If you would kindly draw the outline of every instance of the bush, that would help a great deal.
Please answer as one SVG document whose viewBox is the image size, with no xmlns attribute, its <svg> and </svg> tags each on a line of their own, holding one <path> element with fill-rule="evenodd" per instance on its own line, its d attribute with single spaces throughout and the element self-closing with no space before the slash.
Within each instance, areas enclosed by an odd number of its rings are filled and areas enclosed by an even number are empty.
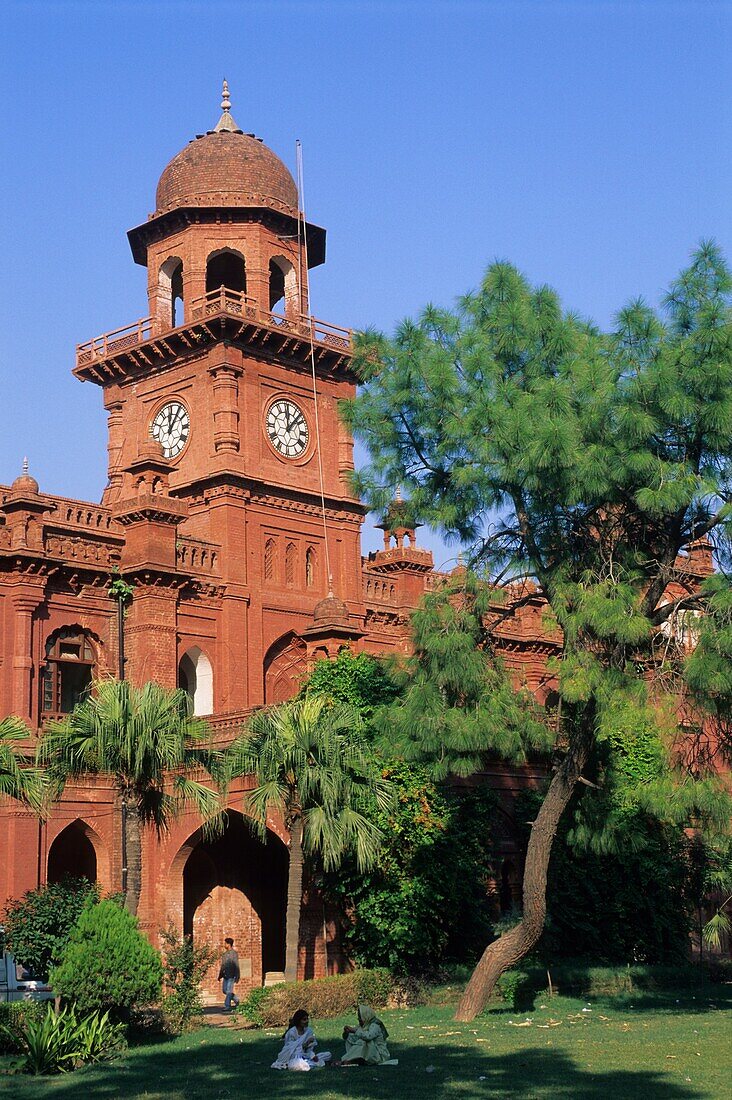
<svg viewBox="0 0 732 1100">
<path fill-rule="evenodd" d="M 533 986 L 531 973 L 521 970 L 508 970 L 499 977 L 497 987 L 503 1001 L 514 1011 L 526 1009 L 532 1006 L 534 997 L 536 991 Z"/>
<path fill-rule="evenodd" d="M 37 1018 L 44 1014 L 47 1006 L 46 1002 L 28 1000 L 17 1002 L 0 1002 L 0 1054 L 9 1054 L 20 1053 L 22 1049 L 19 1037 L 24 1030 L 27 1022 L 30 1018 Z"/>
<path fill-rule="evenodd" d="M 83 1064 L 90 1064 L 112 1056 L 125 1047 L 124 1030 L 122 1025 L 113 1023 L 108 1014 L 79 1017 L 73 1009 L 67 1008 L 56 1014 L 52 1005 L 47 1003 L 43 1012 L 26 1015 L 21 1026 L 13 1033 L 18 1049 L 24 1056 L 23 1071 L 33 1075 L 51 1075 L 72 1070 Z M 9 1029 L 0 1024 L 0 1034 Z"/>
<path fill-rule="evenodd" d="M 598 852 L 577 841 L 572 811 L 565 814 L 559 826 L 548 871 L 546 924 L 537 952 L 542 961 L 553 967 L 560 958 L 587 958 L 606 966 L 632 964 L 666 965 L 681 962 L 686 957 L 692 914 L 688 896 L 687 841 L 681 829 L 663 823 L 635 809 L 617 815 L 611 849 Z M 532 792 L 519 797 L 516 812 L 517 821 L 533 821 L 538 808 L 538 796 Z M 577 813 L 585 793 L 577 794 L 570 809 Z"/>
<path fill-rule="evenodd" d="M 283 983 L 267 988 L 253 990 L 237 1011 L 252 1023 L 266 1027 L 285 1026 L 296 1010 L 305 1007 L 312 1018 L 327 1019 L 354 1012 L 359 1003 L 367 1003 L 374 1007 L 385 1007 L 395 985 L 388 971 L 380 970 L 356 970 L 348 974 L 301 982 Z"/>
<path fill-rule="evenodd" d="M 466 792 L 436 786 L 425 767 L 403 763 L 384 764 L 384 772 L 394 784 L 396 795 L 393 806 L 384 812 L 374 806 L 370 814 L 385 836 L 378 865 L 368 873 L 359 872 L 349 860 L 337 872 L 324 875 L 325 890 L 350 916 L 344 939 L 353 958 L 363 967 L 386 967 L 394 974 L 413 974 L 430 970 L 445 961 L 474 962 L 491 938 L 492 924 L 485 884 L 491 872 L 488 838 L 495 818 L 495 795 L 485 786 Z"/>
<path fill-rule="evenodd" d="M 111 1011 L 114 1016 L 129 1019 L 130 1010 L 139 1005 L 143 1006 L 159 1000 L 162 982 L 162 965 L 159 953 L 139 930 L 137 919 L 123 909 L 116 900 L 105 900 L 84 909 L 71 936 L 60 965 L 52 970 L 51 982 L 55 990 L 67 999 L 73 1001 L 80 1012 Z"/>
<path fill-rule="evenodd" d="M 66 878 L 58 883 L 51 883 L 26 893 L 22 898 L 9 901 L 5 912 L 6 948 L 40 980 L 47 981 L 51 967 L 59 962 L 73 928 L 88 901 L 98 899 L 98 887 L 84 878 Z"/>
<path fill-rule="evenodd" d="M 217 956 L 217 952 L 207 945 L 196 947 L 190 935 L 182 939 L 172 926 L 160 933 L 165 945 L 164 958 L 164 978 L 166 993 L 161 1006 L 168 1030 L 178 1032 L 188 1030 L 193 1020 L 202 1013 L 203 1007 L 201 999 L 200 984 L 211 964 Z"/>
</svg>

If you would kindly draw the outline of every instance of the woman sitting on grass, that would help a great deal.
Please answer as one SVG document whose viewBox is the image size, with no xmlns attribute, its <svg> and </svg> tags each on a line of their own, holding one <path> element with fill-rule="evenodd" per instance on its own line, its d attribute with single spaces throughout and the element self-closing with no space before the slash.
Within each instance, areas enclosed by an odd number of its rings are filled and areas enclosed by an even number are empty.
<svg viewBox="0 0 732 1100">
<path fill-rule="evenodd" d="M 387 1045 L 388 1031 L 369 1005 L 358 1005 L 359 1027 L 344 1027 L 343 1037 L 347 1048 L 339 1065 L 397 1065 L 398 1061 L 391 1058 Z"/>
<path fill-rule="evenodd" d="M 271 1067 L 275 1069 L 299 1071 L 308 1071 L 313 1068 L 323 1068 L 331 1057 L 331 1053 L 327 1051 L 316 1053 L 317 1041 L 312 1030 L 309 1026 L 309 1015 L 306 1010 L 302 1009 L 295 1012 L 289 1022 L 289 1026 L 283 1037 L 284 1045 Z"/>
</svg>

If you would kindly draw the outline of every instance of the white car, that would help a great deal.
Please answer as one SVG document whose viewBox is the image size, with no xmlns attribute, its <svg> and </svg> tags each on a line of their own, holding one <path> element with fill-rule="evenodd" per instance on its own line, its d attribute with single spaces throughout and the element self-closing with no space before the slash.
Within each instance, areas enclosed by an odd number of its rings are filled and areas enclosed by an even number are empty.
<svg viewBox="0 0 732 1100">
<path fill-rule="evenodd" d="M 16 964 L 14 957 L 5 951 L 2 957 L 2 964 L 0 968 L 0 1002 L 15 1002 L 27 1000 L 41 1001 L 54 999 L 54 994 L 51 987 L 41 981 L 35 979 L 20 964 Z"/>
</svg>

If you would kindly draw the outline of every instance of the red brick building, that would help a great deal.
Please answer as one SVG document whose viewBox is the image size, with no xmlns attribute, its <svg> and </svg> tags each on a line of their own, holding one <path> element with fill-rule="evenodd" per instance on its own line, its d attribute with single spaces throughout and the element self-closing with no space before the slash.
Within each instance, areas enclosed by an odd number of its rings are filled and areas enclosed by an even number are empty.
<svg viewBox="0 0 732 1100">
<path fill-rule="evenodd" d="M 148 269 L 148 317 L 77 347 L 75 375 L 100 387 L 108 419 L 108 482 L 100 505 L 45 494 L 27 471 L 0 492 L 0 715 L 16 714 L 34 728 L 70 710 L 93 676 L 118 673 L 120 659 L 117 609 L 109 594 L 110 579 L 119 574 L 135 588 L 124 626 L 125 672 L 132 681 L 186 687 L 196 714 L 207 715 L 220 742 L 235 735 L 249 709 L 291 697 L 314 658 L 335 653 L 344 645 L 377 653 L 408 647 L 408 616 L 434 578 L 432 555 L 416 544 L 414 530 L 385 530 L 384 550 L 362 559 L 359 533 L 365 509 L 349 488 L 353 441 L 337 416 L 337 404 L 354 392 L 349 330 L 308 319 L 308 274 L 325 259 L 325 230 L 302 220 L 295 181 L 274 152 L 234 123 L 226 94 L 216 129 L 194 139 L 166 167 L 158 183 L 155 212 L 128 234 L 134 260 Z M 266 845 L 255 841 L 243 822 L 241 790 L 232 792 L 229 826 L 221 840 L 204 841 L 192 816 L 180 820 L 165 838 L 145 837 L 140 919 L 152 934 L 169 920 L 218 943 L 225 932 L 237 939 L 244 979 L 256 984 L 283 967 L 287 836 L 274 820 Z M 96 877 L 105 891 L 120 888 L 120 812 L 110 784 L 69 786 L 49 821 L 42 823 L 18 805 L 0 805 L 0 901 L 70 872 Z M 558 642 L 544 633 L 539 599 L 501 627 L 503 657 L 542 699 L 547 695 L 545 661 Z M 510 790 L 532 776 L 497 768 L 492 780 L 508 797 L 497 830 L 497 892 L 509 901 L 519 879 L 508 808 Z M 302 918 L 301 968 L 308 975 L 323 973 L 329 965 L 326 940 L 333 936 L 318 897 L 309 898 Z"/>
</svg>

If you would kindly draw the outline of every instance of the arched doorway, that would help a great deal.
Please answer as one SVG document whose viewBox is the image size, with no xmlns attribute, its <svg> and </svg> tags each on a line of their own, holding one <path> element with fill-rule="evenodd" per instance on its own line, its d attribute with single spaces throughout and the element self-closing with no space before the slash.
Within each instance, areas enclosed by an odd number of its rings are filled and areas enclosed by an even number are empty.
<svg viewBox="0 0 732 1100">
<path fill-rule="evenodd" d="M 90 830 L 82 821 L 76 820 L 64 829 L 55 839 L 49 849 L 47 863 L 47 883 L 58 883 L 67 877 L 85 878 L 92 882 L 97 882 L 97 857 L 95 848 L 89 836 Z"/>
<path fill-rule="evenodd" d="M 182 869 L 183 885 L 183 932 L 192 935 L 195 942 L 207 944 L 217 949 L 222 947 L 224 937 L 232 936 L 239 956 L 241 972 L 240 993 L 261 985 L 267 972 L 284 970 L 287 878 L 289 856 L 286 846 L 274 833 L 268 832 L 266 842 L 259 841 L 240 812 L 228 811 L 224 834 L 206 839 L 199 830 L 184 846 L 188 854 Z M 207 992 L 216 993 L 219 987 L 216 978 L 218 970 L 213 966 L 203 984 Z"/>
</svg>

